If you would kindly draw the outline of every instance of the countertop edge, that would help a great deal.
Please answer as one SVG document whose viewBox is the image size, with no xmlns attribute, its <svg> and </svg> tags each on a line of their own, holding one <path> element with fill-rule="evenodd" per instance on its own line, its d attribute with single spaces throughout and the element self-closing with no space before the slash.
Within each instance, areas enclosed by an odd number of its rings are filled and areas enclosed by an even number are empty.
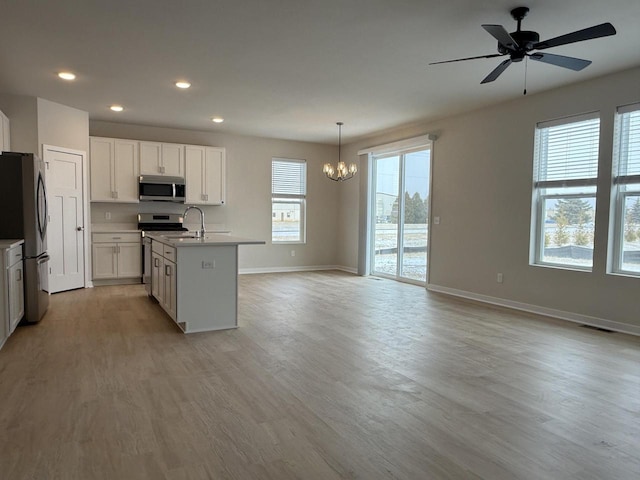
<svg viewBox="0 0 640 480">
<path fill-rule="evenodd" d="M 183 247 L 195 247 L 218 246 L 251 245 L 263 245 L 267 243 L 261 240 L 257 240 L 238 237 L 232 237 L 223 234 L 219 235 L 207 235 L 204 239 L 196 238 L 168 238 L 163 235 L 157 235 L 152 233 L 147 235 L 147 237 L 164 244 L 178 248 Z"/>
<path fill-rule="evenodd" d="M 10 249 L 16 247 L 16 246 L 24 244 L 24 239 L 0 239 L 0 249 Z"/>
</svg>

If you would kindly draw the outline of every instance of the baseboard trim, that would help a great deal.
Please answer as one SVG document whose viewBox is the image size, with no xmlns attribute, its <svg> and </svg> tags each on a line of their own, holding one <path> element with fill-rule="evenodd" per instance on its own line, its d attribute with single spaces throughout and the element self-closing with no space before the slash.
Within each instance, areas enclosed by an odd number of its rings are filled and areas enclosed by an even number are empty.
<svg viewBox="0 0 640 480">
<path fill-rule="evenodd" d="M 93 286 L 99 287 L 100 286 L 128 285 L 141 284 L 141 280 L 138 276 L 134 278 L 110 279 L 93 279 Z"/>
<path fill-rule="evenodd" d="M 546 316 L 575 323 L 583 324 L 614 331 L 633 335 L 640 336 L 640 326 L 637 326 L 605 319 L 539 306 L 475 293 L 432 284 L 429 284 L 426 288 L 430 291 L 449 295 L 480 302 Z"/>
<path fill-rule="evenodd" d="M 278 273 L 287 273 L 294 272 L 315 271 L 338 270 L 357 275 L 357 269 L 354 268 L 336 265 L 324 265 L 320 266 L 312 266 L 272 267 L 248 268 L 239 268 L 239 274 L 255 274 Z"/>
</svg>

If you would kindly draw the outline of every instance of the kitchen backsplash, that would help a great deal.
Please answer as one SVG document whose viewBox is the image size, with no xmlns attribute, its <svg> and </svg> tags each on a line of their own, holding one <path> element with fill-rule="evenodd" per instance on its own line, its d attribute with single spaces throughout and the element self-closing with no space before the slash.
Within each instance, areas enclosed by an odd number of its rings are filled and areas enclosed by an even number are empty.
<svg viewBox="0 0 640 480">
<path fill-rule="evenodd" d="M 138 204 L 106 203 L 91 202 L 91 224 L 99 224 L 103 227 L 109 224 L 120 227 L 127 225 L 135 229 L 137 225 L 137 217 L 138 213 L 183 213 L 187 205 L 168 202 L 143 202 Z M 200 206 L 205 213 L 205 223 L 207 230 L 212 231 L 231 230 L 231 225 L 228 224 L 223 206 Z M 185 226 L 190 229 L 196 229 L 200 223 L 198 212 L 190 212 L 187 217 L 185 222 Z"/>
</svg>

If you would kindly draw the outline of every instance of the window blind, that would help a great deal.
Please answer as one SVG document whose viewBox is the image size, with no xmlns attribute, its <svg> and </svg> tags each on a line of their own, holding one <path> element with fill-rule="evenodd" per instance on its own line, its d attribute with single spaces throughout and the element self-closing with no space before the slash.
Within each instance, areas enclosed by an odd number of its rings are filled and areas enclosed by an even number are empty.
<svg viewBox="0 0 640 480">
<path fill-rule="evenodd" d="M 640 183 L 640 104 L 635 104 L 630 106 L 618 108 L 618 116 L 617 131 L 619 147 L 618 154 L 618 165 L 616 183 Z"/>
<path fill-rule="evenodd" d="M 599 133 L 599 118 L 591 118 L 555 125 L 538 127 L 537 134 L 537 181 L 547 183 L 559 183 L 567 180 L 572 181 L 581 180 L 588 184 L 595 183 L 598 173 Z"/>
<path fill-rule="evenodd" d="M 272 195 L 280 197 L 304 197 L 306 194 L 306 165 L 305 161 L 284 159 L 272 159 Z"/>
</svg>

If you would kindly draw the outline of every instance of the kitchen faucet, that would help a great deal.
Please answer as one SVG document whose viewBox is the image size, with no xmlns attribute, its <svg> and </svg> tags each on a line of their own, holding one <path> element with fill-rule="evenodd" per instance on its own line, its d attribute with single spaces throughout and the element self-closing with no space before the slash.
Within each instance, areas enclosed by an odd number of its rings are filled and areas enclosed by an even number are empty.
<svg viewBox="0 0 640 480">
<path fill-rule="evenodd" d="M 206 232 L 205 228 L 204 219 L 204 213 L 202 209 L 196 206 L 190 206 L 188 207 L 187 207 L 183 215 L 184 219 L 186 219 L 187 214 L 191 209 L 195 209 L 199 211 L 200 213 L 201 222 L 201 226 L 200 230 L 195 232 L 195 237 L 197 238 L 204 237 Z"/>
</svg>

